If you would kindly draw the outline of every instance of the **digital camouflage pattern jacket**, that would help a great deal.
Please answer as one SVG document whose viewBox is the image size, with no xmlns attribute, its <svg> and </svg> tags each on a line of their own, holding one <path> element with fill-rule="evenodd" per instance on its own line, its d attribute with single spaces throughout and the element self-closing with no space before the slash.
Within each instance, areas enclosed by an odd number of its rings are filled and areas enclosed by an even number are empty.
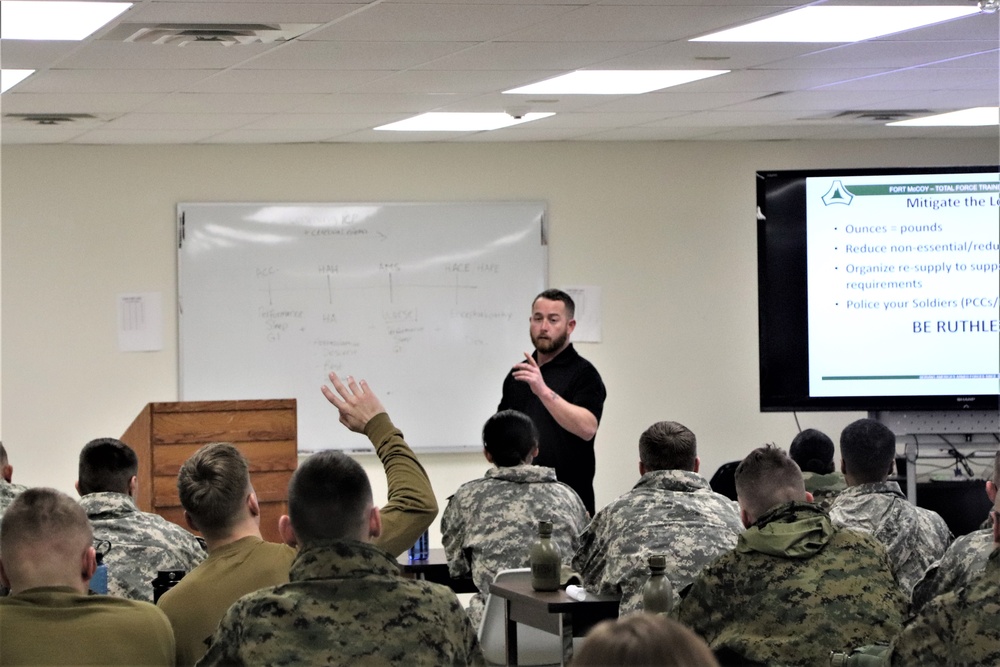
<svg viewBox="0 0 1000 667">
<path fill-rule="evenodd" d="M 104 558 L 108 571 L 108 595 L 153 602 L 152 582 L 160 570 L 179 569 L 189 571 L 199 564 L 207 555 L 193 534 L 158 515 L 140 511 L 135 502 L 128 494 L 102 492 L 85 495 L 79 500 L 91 522 L 95 541 L 107 540 L 111 546 Z"/>
<path fill-rule="evenodd" d="M 581 573 L 587 589 L 599 594 L 621 595 L 620 614 L 625 614 L 642 610 L 642 589 L 649 575 L 648 560 L 650 555 L 661 554 L 667 557 L 667 575 L 675 591 L 679 591 L 691 583 L 700 571 L 717 557 L 733 548 L 743 528 L 736 503 L 710 489 L 709 483 L 697 473 L 679 470 L 648 471 L 631 490 L 600 510 L 581 537 L 582 544 L 573 560 L 574 569 Z"/>
<path fill-rule="evenodd" d="M 897 483 L 887 482 L 851 486 L 839 494 L 829 509 L 831 520 L 839 526 L 872 534 L 885 546 L 895 573 L 908 597 L 914 587 L 932 563 L 942 557 L 953 537 L 945 521 L 935 512 L 914 506 L 909 502 Z"/>
<path fill-rule="evenodd" d="M 538 540 L 538 521 L 547 520 L 553 523 L 553 541 L 560 551 L 564 565 L 568 565 L 579 543 L 579 535 L 587 525 L 588 517 L 582 501 L 572 488 L 557 481 L 554 468 L 529 465 L 520 465 L 511 467 L 495 467 L 487 471 L 484 477 L 463 484 L 450 499 L 441 519 L 442 541 L 447 555 L 451 577 L 459 577 L 471 574 L 478 590 L 471 600 L 468 611 L 474 626 L 478 627 L 489 588 L 499 570 L 528 567 L 530 547 Z"/>
</svg>

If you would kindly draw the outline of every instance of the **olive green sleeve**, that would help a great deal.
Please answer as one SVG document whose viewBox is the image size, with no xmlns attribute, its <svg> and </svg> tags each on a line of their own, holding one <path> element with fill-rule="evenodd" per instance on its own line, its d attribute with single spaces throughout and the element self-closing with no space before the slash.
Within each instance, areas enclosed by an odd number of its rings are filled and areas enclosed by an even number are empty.
<svg viewBox="0 0 1000 667">
<path fill-rule="evenodd" d="M 438 514 L 438 506 L 430 482 L 425 471 L 413 452 L 404 440 L 402 432 L 395 427 L 386 413 L 379 413 L 365 425 L 364 432 L 373 444 L 385 470 L 388 484 L 388 501 L 381 509 L 382 519 L 382 532 L 375 544 L 395 557 L 406 551 L 430 525 Z"/>
</svg>

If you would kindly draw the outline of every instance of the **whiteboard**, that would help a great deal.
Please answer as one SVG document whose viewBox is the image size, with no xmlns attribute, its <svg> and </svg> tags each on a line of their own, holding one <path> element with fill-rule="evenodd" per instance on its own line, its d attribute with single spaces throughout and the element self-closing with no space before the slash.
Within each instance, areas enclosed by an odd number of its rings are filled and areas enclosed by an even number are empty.
<svg viewBox="0 0 1000 667">
<path fill-rule="evenodd" d="M 481 427 L 499 403 L 503 377 L 531 346 L 528 329 L 531 301 L 546 285 L 545 204 L 538 202 L 498 202 L 494 203 L 183 203 L 178 205 L 179 399 L 185 400 L 297 399 L 299 451 L 371 449 L 365 437 L 347 432 L 338 422 L 338 414 L 318 390 L 330 371 L 367 380 L 413 449 L 450 450 L 481 447 Z"/>
</svg>

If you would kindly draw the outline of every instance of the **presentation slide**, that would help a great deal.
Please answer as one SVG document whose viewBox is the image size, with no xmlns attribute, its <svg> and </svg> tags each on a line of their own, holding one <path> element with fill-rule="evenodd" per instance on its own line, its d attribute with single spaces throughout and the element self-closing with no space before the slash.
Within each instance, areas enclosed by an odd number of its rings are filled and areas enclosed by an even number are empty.
<svg viewBox="0 0 1000 667">
<path fill-rule="evenodd" d="M 1000 179 L 996 172 L 988 173 L 815 177 L 807 179 L 807 238 L 810 395 L 825 397 L 887 395 L 997 394 L 1000 381 Z"/>
</svg>

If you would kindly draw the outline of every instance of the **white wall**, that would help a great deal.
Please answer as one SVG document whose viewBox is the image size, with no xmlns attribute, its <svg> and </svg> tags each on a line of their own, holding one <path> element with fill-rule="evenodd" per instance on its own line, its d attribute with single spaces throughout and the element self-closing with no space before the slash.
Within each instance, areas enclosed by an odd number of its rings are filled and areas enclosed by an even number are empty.
<svg viewBox="0 0 1000 667">
<path fill-rule="evenodd" d="M 601 371 L 610 394 L 598 438 L 597 506 L 601 506 L 631 486 L 637 477 L 636 438 L 649 423 L 666 418 L 680 421 L 696 432 L 706 477 L 721 463 L 742 457 L 749 449 L 771 440 L 786 447 L 797 430 L 792 414 L 760 414 L 757 403 L 755 170 L 762 169 L 995 163 L 998 146 L 991 141 L 899 141 L 885 142 L 595 143 L 237 146 L 7 146 L 2 149 L 2 331 L 0 427 L 19 482 L 72 491 L 79 448 L 92 437 L 120 434 L 146 402 L 177 400 L 174 207 L 180 201 L 543 200 L 549 203 L 551 285 L 588 284 L 603 287 L 603 343 L 577 346 Z M 154 353 L 119 353 L 116 348 L 116 294 L 159 290 L 165 295 L 167 349 Z M 481 474 L 487 466 L 478 454 L 423 456 L 441 503 L 463 482 Z M 802 413 L 799 423 L 835 434 L 859 413 Z M 362 457 L 380 495 L 385 491 L 376 458 Z M 331 430 L 342 429 L 331 413 Z"/>
</svg>

